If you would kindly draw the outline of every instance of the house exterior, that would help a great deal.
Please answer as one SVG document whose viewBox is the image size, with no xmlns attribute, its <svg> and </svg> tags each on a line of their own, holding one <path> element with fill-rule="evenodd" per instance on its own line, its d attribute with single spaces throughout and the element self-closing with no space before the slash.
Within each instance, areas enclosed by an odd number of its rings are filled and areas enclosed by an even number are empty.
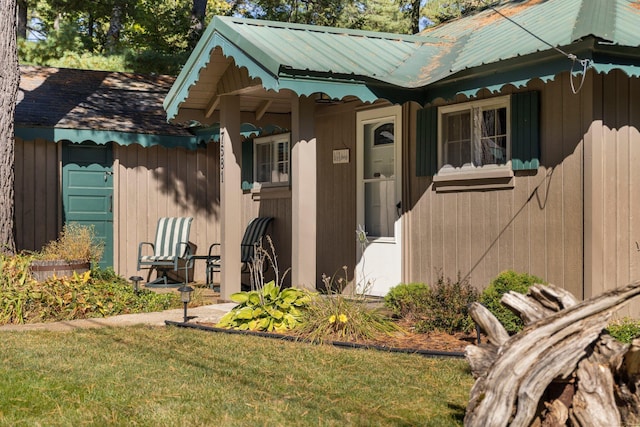
<svg viewBox="0 0 640 427">
<path fill-rule="evenodd" d="M 640 229 L 634 213 L 640 211 L 640 171 L 633 165 L 640 157 L 640 47 L 640 2 L 619 0 L 533 0 L 507 2 L 412 36 L 374 33 L 333 28 L 215 17 L 164 100 L 169 121 L 179 123 L 194 120 L 205 125 L 220 123 L 220 218 L 223 255 L 221 290 L 223 299 L 239 289 L 238 247 L 244 225 L 253 216 L 274 216 L 280 264 L 291 268 L 291 284 L 314 288 L 345 265 L 359 287 L 368 282 L 368 293 L 383 295 L 398 282 L 435 282 L 439 275 L 466 277 L 480 289 L 505 268 L 535 274 L 583 299 L 639 278 Z M 242 143 L 240 123 L 276 118 L 287 132 Z M 364 248 L 356 240 L 356 230 L 365 230 L 369 242 Z"/>
<path fill-rule="evenodd" d="M 198 253 L 205 251 L 210 243 L 219 240 L 219 180 L 204 178 L 219 175 L 219 149 L 215 140 L 218 132 L 204 129 L 197 133 L 190 132 L 188 127 L 167 124 L 162 102 L 175 78 L 166 76 L 148 76 L 124 73 L 22 66 L 19 96 L 15 117 L 15 185 L 16 243 L 19 250 L 39 250 L 47 242 L 56 238 L 64 223 L 71 221 L 94 225 L 97 233 L 106 243 L 105 254 L 101 263 L 103 267 L 112 267 L 124 277 L 141 274 L 136 270 L 138 244 L 143 241 L 153 241 L 158 218 L 164 216 L 193 216 L 191 242 Z M 196 280 L 204 281 L 205 267 L 197 264 L 194 272 Z"/>
</svg>

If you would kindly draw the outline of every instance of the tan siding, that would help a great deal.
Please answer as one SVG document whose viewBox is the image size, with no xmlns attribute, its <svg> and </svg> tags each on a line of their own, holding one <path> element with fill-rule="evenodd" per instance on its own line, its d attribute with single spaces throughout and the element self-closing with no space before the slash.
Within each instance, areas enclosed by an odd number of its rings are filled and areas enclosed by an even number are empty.
<svg viewBox="0 0 640 427">
<path fill-rule="evenodd" d="M 633 97 L 630 97 L 630 115 L 629 138 L 630 142 L 629 157 L 630 170 L 629 185 L 629 222 L 630 252 L 630 257 L 629 280 L 637 280 L 640 276 L 640 168 L 636 166 L 640 163 L 640 102 L 634 101 L 640 94 L 640 79 L 632 79 L 629 90 Z"/>
<path fill-rule="evenodd" d="M 292 208 L 291 199 L 291 191 L 287 188 L 274 188 L 272 189 L 262 189 L 260 193 L 253 194 L 247 190 L 243 196 L 242 221 L 243 227 L 243 231 L 251 219 L 258 217 L 273 217 L 274 219 L 267 231 L 268 235 L 272 240 L 277 258 L 280 277 L 291 267 L 291 244 L 292 240 L 291 229 L 292 219 L 291 212 Z M 268 280 L 273 279 L 273 271 L 269 270 L 266 275 Z M 285 280 L 285 285 L 290 286 L 290 276 L 288 273 Z M 243 283 L 249 283 L 249 277 L 243 277 Z M 265 249 L 269 248 L 267 241 L 262 243 Z"/>
<path fill-rule="evenodd" d="M 125 147 L 117 147 L 114 151 L 116 174 L 114 185 L 114 196 L 117 200 L 117 210 L 114 214 L 114 243 L 116 247 L 114 262 L 116 271 L 125 277 L 136 274 L 136 263 L 138 244 L 143 241 L 153 241 L 158 218 L 164 216 L 190 216 L 194 218 L 190 236 L 190 240 L 196 249 L 196 254 L 206 254 L 211 243 L 220 241 L 218 216 L 219 192 L 219 144 L 211 143 L 206 148 L 190 151 L 181 148 L 171 149 L 155 146 L 147 149 L 136 144 Z M 195 280 L 204 281 L 205 269 L 203 261 L 198 261 L 195 268 Z M 141 272 L 146 277 L 146 270 Z"/>
<path fill-rule="evenodd" d="M 15 198 L 16 233 L 16 244 L 18 250 L 38 250 L 49 241 L 57 237 L 61 221 L 59 211 L 59 182 L 58 167 L 59 161 L 57 145 L 40 139 L 33 141 L 26 141 L 16 138 L 15 147 L 15 182 L 14 186 Z"/>
<path fill-rule="evenodd" d="M 564 75 L 546 85 L 539 81 L 530 84 L 528 90 L 541 90 L 541 136 L 542 164 L 537 172 L 517 172 L 514 181 L 514 188 L 480 191 L 435 192 L 429 178 L 412 177 L 411 188 L 412 199 L 407 216 L 411 242 L 407 246 L 410 260 L 407 280 L 434 283 L 440 270 L 446 277 L 467 276 L 476 287 L 482 288 L 501 271 L 508 269 L 532 273 L 582 296 L 582 235 L 581 142 L 585 131 L 580 103 L 591 95 L 585 88 L 579 96 L 570 94 L 568 76 Z M 509 93 L 514 89 L 507 86 L 502 93 Z"/>
<path fill-rule="evenodd" d="M 622 72 L 615 71 L 605 75 L 598 75 L 594 80 L 593 121 L 588 135 L 589 147 L 585 177 L 585 186 L 588 196 L 585 200 L 585 216 L 590 228 L 585 230 L 586 242 L 593 246 L 586 254 L 585 261 L 588 273 L 585 278 L 587 283 L 586 296 L 596 295 L 604 291 L 618 287 L 640 278 L 640 255 L 637 245 L 640 240 L 640 229 L 637 224 L 638 211 L 640 207 L 640 198 L 638 194 L 640 175 L 635 165 L 640 159 L 640 84 L 637 78 L 630 79 Z M 640 316 L 638 304 L 632 304 L 620 314 Z"/>
<path fill-rule="evenodd" d="M 318 185 L 317 196 L 318 221 L 317 226 L 317 283 L 321 283 L 322 273 L 331 276 L 344 266 L 348 267 L 351 275 L 355 266 L 356 248 L 355 238 L 356 222 L 356 158 L 355 135 L 355 111 L 347 105 L 334 107 L 318 115 L 315 127 L 317 138 L 317 181 Z M 348 164 L 332 164 L 332 150 L 349 148 L 350 160 Z"/>
</svg>

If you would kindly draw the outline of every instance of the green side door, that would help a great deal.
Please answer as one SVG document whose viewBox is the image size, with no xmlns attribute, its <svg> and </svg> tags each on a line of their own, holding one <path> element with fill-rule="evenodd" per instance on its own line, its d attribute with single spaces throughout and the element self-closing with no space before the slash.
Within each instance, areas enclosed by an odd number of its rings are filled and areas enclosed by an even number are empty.
<svg viewBox="0 0 640 427">
<path fill-rule="evenodd" d="M 104 241 L 105 245 L 103 257 L 99 265 L 104 268 L 113 266 L 113 157 L 111 145 L 98 145 L 91 143 L 74 144 L 64 143 L 62 150 L 62 169 L 63 217 L 65 223 L 74 222 L 94 227 L 96 236 Z"/>
</svg>

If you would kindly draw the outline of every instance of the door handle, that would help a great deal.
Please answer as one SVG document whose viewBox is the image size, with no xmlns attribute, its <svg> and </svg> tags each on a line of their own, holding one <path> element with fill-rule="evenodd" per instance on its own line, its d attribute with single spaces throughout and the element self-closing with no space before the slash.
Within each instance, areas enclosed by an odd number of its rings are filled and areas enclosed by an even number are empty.
<svg viewBox="0 0 640 427">
<path fill-rule="evenodd" d="M 112 213 L 113 213 L 113 195 L 109 195 L 109 212 Z"/>
</svg>

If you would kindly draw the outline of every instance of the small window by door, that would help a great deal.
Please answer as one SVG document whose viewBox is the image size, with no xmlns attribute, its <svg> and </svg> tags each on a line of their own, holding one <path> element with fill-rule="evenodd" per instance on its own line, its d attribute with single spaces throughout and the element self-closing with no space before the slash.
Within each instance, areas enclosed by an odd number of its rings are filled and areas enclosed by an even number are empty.
<svg viewBox="0 0 640 427">
<path fill-rule="evenodd" d="M 255 181 L 265 185 L 286 185 L 289 183 L 290 163 L 290 133 L 282 134 L 259 138 L 254 139 L 255 146 L 254 149 L 254 173 Z"/>
</svg>

